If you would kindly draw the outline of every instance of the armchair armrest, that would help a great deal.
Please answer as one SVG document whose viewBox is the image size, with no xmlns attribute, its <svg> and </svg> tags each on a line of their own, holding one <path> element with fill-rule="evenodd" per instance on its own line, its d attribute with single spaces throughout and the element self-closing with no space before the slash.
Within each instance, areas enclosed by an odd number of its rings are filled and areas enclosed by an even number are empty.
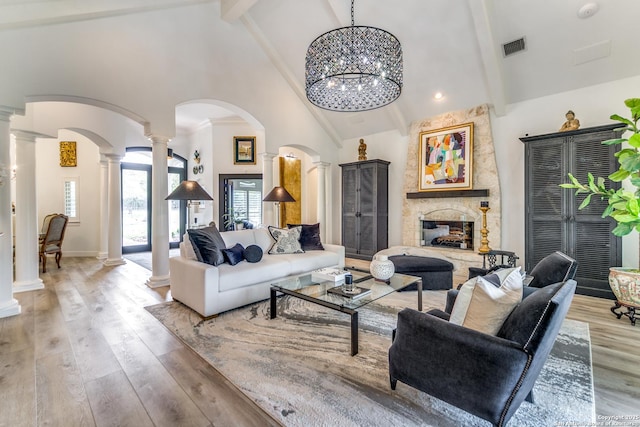
<svg viewBox="0 0 640 427">
<path fill-rule="evenodd" d="M 447 297 L 446 302 L 445 309 L 444 311 L 449 314 L 450 314 L 452 313 L 452 309 L 459 292 L 459 290 L 449 290 L 447 293 Z"/>
<path fill-rule="evenodd" d="M 391 381 L 400 381 L 475 414 L 487 414 L 487 417 L 496 417 L 508 403 L 511 394 L 517 390 L 519 380 L 526 370 L 530 357 L 518 343 L 482 333 L 468 328 L 452 324 L 436 316 L 409 309 L 405 309 L 399 312 L 395 339 L 389 350 L 389 369 Z"/>
</svg>

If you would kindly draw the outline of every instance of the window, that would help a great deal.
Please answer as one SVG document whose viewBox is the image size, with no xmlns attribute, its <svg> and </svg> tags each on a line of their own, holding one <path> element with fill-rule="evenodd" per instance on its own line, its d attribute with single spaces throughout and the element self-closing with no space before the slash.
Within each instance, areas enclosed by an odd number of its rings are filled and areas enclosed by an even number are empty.
<svg viewBox="0 0 640 427">
<path fill-rule="evenodd" d="M 64 214 L 69 217 L 69 222 L 79 222 L 79 218 L 78 187 L 77 177 L 68 177 L 64 179 Z"/>
</svg>

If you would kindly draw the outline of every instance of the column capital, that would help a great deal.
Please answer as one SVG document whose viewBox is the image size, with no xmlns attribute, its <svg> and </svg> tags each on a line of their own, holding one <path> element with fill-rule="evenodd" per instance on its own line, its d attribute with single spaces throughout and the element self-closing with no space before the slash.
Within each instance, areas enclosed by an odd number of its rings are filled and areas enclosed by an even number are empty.
<svg viewBox="0 0 640 427">
<path fill-rule="evenodd" d="M 118 162 L 119 163 L 120 161 L 123 157 L 124 156 L 118 153 L 103 153 L 103 155 L 107 158 L 108 162 L 114 163 Z"/>
<path fill-rule="evenodd" d="M 12 135 L 14 135 L 16 139 L 16 142 L 22 141 L 23 142 L 36 142 L 36 138 L 41 137 L 48 137 L 48 136 L 35 132 L 17 129 L 11 129 L 10 131 Z"/>
<path fill-rule="evenodd" d="M 265 161 L 274 161 L 272 160 L 280 154 L 276 153 L 273 153 L 264 152 L 259 154 L 259 156 L 261 156 L 264 162 Z"/>
<path fill-rule="evenodd" d="M 319 169 L 325 169 L 331 166 L 331 163 L 322 161 L 317 161 L 312 163 Z"/>
<path fill-rule="evenodd" d="M 168 144 L 171 140 L 172 139 L 165 136 L 151 134 L 145 136 L 153 143 L 151 144 L 161 143 Z"/>
</svg>

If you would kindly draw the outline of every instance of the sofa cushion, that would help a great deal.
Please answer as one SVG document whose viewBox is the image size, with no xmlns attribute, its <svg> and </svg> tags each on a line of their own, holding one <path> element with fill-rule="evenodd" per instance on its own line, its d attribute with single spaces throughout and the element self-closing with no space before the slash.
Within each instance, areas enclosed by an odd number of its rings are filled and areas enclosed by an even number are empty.
<svg viewBox="0 0 640 427">
<path fill-rule="evenodd" d="M 225 244 L 216 227 L 212 226 L 199 229 L 191 229 L 187 230 L 191 242 L 198 261 L 217 266 L 225 262 L 222 250 L 226 248 Z"/>
<path fill-rule="evenodd" d="M 232 247 L 227 249 L 223 249 L 222 251 L 226 262 L 233 266 L 244 260 L 243 252 L 244 254 L 244 248 L 239 242 Z"/>
<path fill-rule="evenodd" d="M 285 259 L 289 262 L 290 268 L 290 274 L 300 274 L 312 271 L 321 268 L 339 265 L 340 261 L 338 254 L 335 252 L 326 250 L 324 251 L 311 251 L 306 253 L 282 255 L 275 256 L 276 257 Z"/>
<path fill-rule="evenodd" d="M 301 227 L 294 227 L 290 229 L 283 229 L 271 226 L 269 226 L 269 231 L 275 241 L 269 250 L 268 254 L 291 254 L 304 253 L 299 241 L 299 239 L 301 232 Z"/>
<path fill-rule="evenodd" d="M 285 256 L 266 255 L 259 263 L 240 263 L 234 266 L 227 264 L 223 264 L 218 267 L 219 283 L 219 287 L 221 292 L 232 290 L 255 285 L 259 283 L 272 283 L 278 281 L 291 274 L 290 269 L 290 265 Z"/>
<path fill-rule="evenodd" d="M 236 243 L 240 243 L 244 247 L 254 244 L 256 244 L 255 234 L 255 230 L 251 229 L 246 230 L 230 231 L 220 233 L 225 243 L 227 248 L 233 247 Z"/>
<path fill-rule="evenodd" d="M 246 261 L 250 263 L 257 263 L 262 259 L 263 255 L 263 251 L 261 247 L 257 245 L 249 245 L 244 249 L 243 256 Z"/>
<path fill-rule="evenodd" d="M 519 267 L 510 272 L 500 284 L 500 288 L 483 277 L 474 278 L 463 284 L 452 310 L 450 322 L 470 328 L 487 334 L 496 335 L 511 312 L 522 299 L 522 279 Z"/>
<path fill-rule="evenodd" d="M 317 250 L 324 250 L 321 240 L 320 233 L 320 223 L 314 224 L 287 224 L 287 227 L 290 228 L 301 226 L 301 234 L 299 239 L 301 246 L 304 251 Z"/>
<path fill-rule="evenodd" d="M 262 228 L 260 229 L 254 229 L 255 244 L 256 244 L 262 249 L 263 253 L 267 253 L 272 246 L 275 240 L 271 235 L 267 228 Z"/>
</svg>

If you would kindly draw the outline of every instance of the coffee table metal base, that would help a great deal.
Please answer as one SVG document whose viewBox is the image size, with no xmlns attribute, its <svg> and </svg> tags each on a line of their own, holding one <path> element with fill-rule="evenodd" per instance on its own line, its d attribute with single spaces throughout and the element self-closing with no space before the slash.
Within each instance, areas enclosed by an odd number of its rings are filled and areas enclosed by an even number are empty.
<svg viewBox="0 0 640 427">
<path fill-rule="evenodd" d="M 336 310 L 350 315 L 351 331 L 351 356 L 355 356 L 358 352 L 358 311 L 353 309 L 348 308 L 325 302 L 294 291 L 289 291 L 286 289 L 272 287 L 270 291 L 270 319 L 275 319 L 277 316 L 276 300 L 278 292 L 298 298 Z M 418 311 L 422 311 L 422 280 L 417 280 L 418 296 Z"/>
</svg>

